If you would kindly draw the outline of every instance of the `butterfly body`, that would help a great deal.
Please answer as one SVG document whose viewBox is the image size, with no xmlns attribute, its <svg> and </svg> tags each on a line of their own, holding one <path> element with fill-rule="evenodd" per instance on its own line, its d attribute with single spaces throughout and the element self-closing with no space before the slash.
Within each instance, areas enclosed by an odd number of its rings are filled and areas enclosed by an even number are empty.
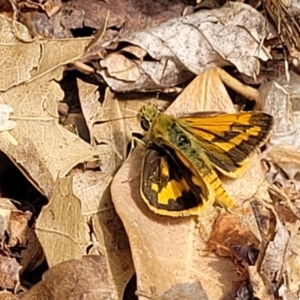
<svg viewBox="0 0 300 300">
<path fill-rule="evenodd" d="M 146 105 L 140 112 L 138 117 L 144 130 L 147 131 L 147 137 L 149 143 L 143 163 L 142 170 L 140 191 L 142 197 L 151 210 L 159 214 L 173 216 L 180 216 L 197 215 L 207 207 L 211 205 L 216 201 L 221 205 L 232 209 L 235 204 L 223 187 L 216 170 L 230 177 L 236 178 L 244 171 L 247 158 L 266 140 L 272 127 L 273 117 L 263 113 L 247 113 L 225 114 L 216 113 L 210 114 L 202 113 L 180 118 L 163 113 L 156 106 Z"/>
</svg>

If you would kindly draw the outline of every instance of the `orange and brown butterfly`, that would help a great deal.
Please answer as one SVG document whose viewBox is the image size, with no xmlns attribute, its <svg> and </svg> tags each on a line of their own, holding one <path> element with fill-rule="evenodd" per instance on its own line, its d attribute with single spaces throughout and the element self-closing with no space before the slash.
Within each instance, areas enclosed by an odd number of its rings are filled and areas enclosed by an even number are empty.
<svg viewBox="0 0 300 300">
<path fill-rule="evenodd" d="M 226 192 L 219 177 L 217 171 L 229 177 L 236 178 L 243 174 L 247 166 L 247 162 L 252 154 L 265 143 L 269 136 L 273 125 L 273 117 L 263 112 L 241 112 L 232 114 L 218 113 L 199 113 L 184 117 L 176 118 L 161 111 L 154 105 L 146 105 L 139 112 L 137 116 L 142 128 L 146 131 L 147 147 L 142 166 L 140 189 L 141 197 L 153 212 L 163 215 L 177 217 L 182 216 L 197 215 L 207 207 L 216 203 L 229 209 L 235 207 L 235 203 Z"/>
</svg>

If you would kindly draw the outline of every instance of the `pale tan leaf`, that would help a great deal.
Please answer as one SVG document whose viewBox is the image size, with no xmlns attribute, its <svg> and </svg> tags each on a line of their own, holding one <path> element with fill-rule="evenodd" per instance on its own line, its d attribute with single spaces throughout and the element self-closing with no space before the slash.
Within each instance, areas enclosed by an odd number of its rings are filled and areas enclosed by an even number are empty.
<svg viewBox="0 0 300 300">
<path fill-rule="evenodd" d="M 111 201 L 109 190 L 112 177 L 98 171 L 86 171 L 83 173 L 74 173 L 73 188 L 74 194 L 81 200 L 82 208 L 82 214 L 86 220 L 92 227 L 96 239 L 93 243 L 93 252 L 103 255 L 107 262 L 107 271 L 109 275 L 114 280 L 109 280 L 109 287 L 118 295 L 118 299 L 123 299 L 123 294 L 127 284 L 134 272 L 128 240 L 123 226 L 117 214 Z"/>
<path fill-rule="evenodd" d="M 212 208 L 201 215 L 197 227 L 194 218 L 170 218 L 157 215 L 150 211 L 141 199 L 139 191 L 141 166 L 145 148 L 139 144 L 116 175 L 111 186 L 112 199 L 116 209 L 125 227 L 131 246 L 137 277 L 138 290 L 148 291 L 152 285 L 157 289 L 157 293 L 161 294 L 177 283 L 183 283 L 195 279 L 200 281 L 209 299 L 219 299 L 232 289 L 232 281 L 238 280 L 234 265 L 229 260 L 212 255 L 207 255 L 207 243 L 201 237 L 207 239 L 217 214 L 217 209 Z M 217 111 L 219 110 L 233 112 L 234 108 L 229 98 L 224 97 L 222 93 L 216 93 L 224 88 L 216 87 L 207 87 L 208 82 L 216 83 L 220 79 L 206 81 L 206 72 L 202 80 L 196 78 L 167 111 L 179 115 L 190 112 L 196 112 L 200 109 Z M 256 157 L 250 161 L 249 169 L 243 177 L 236 180 L 222 179 L 226 190 L 239 203 L 248 200 L 256 194 L 260 185 L 263 186 L 258 194 L 266 196 L 266 189 L 262 184 L 264 179 L 263 173 Z M 212 71 L 210 76 L 218 76 L 218 72 Z M 257 93 L 250 93 L 254 98 Z M 221 79 L 218 84 L 223 84 Z"/>
<path fill-rule="evenodd" d="M 14 29 L 11 22 L 1 15 L 0 18 L 0 27 L 5 28 L 4 32 L 0 36 L 0 48 L 2 55 L 7 59 L 2 60 L 0 66 L 0 74 L 2 79 L 0 82 L 0 91 L 4 91 L 21 83 L 33 80 L 40 76 L 50 72 L 54 69 L 71 62 L 80 57 L 84 51 L 85 45 L 86 47 L 92 38 L 63 40 L 54 40 L 36 39 L 26 43 L 22 42 L 14 37 Z M 26 28 L 21 25 L 17 25 L 19 29 L 18 34 L 20 35 L 29 36 Z"/>
<path fill-rule="evenodd" d="M 94 161 L 98 159 L 98 152 L 93 150 L 89 145 L 73 134 L 58 124 L 57 104 L 63 97 L 63 93 L 58 84 L 51 80 L 62 72 L 58 71 L 57 74 L 51 73 L 39 79 L 28 84 L 23 84 L 0 94 L 0 102 L 9 103 L 14 110 L 13 116 L 17 126 L 9 132 L 16 141 L 17 145 L 12 143 L 9 138 L 4 137 L 0 139 L 0 148 L 16 165 L 24 174 L 31 183 L 39 190 L 49 198 L 51 195 L 54 177 L 66 175 L 75 165 L 88 161 Z"/>
<path fill-rule="evenodd" d="M 253 296 L 254 296 L 260 299 L 266 299 L 270 300 L 275 298 L 280 287 L 287 291 L 289 286 L 284 281 L 286 269 L 286 263 L 291 256 L 291 252 L 289 250 L 290 236 L 288 231 L 278 218 L 278 216 L 273 207 L 266 202 L 261 201 L 254 199 L 251 204 L 261 238 L 261 242 L 258 249 L 259 253 L 255 266 L 248 266 L 249 279 L 253 290 Z"/>
<path fill-rule="evenodd" d="M 99 171 L 90 171 L 86 170 L 84 173 L 80 172 L 75 172 L 73 180 L 73 185 L 72 189 L 74 194 L 81 202 L 81 210 L 83 216 L 91 216 L 100 212 L 104 210 L 113 210 L 113 205 L 105 200 L 108 188 L 113 177 L 111 176 Z"/>
<path fill-rule="evenodd" d="M 1 69 L 6 74 L 1 78 L 14 81 L 10 83 L 4 82 L 2 90 L 8 90 L 0 93 L 0 104 L 8 104 L 14 113 L 9 116 L 17 125 L 8 131 L 0 131 L 0 150 L 6 154 L 32 184 L 43 194 L 50 198 L 53 186 L 53 179 L 59 175 L 64 177 L 75 165 L 88 161 L 94 161 L 98 159 L 98 152 L 93 150 L 88 144 L 58 124 L 58 103 L 65 95 L 56 81 L 62 77 L 62 68 L 56 68 L 73 60 L 82 54 L 84 47 L 88 43 L 87 39 L 69 41 L 65 40 L 58 41 L 56 45 L 49 40 L 44 48 L 45 41 L 25 43 L 13 38 L 11 23 L 0 15 L 0 22 L 6 27 L 5 36 L 1 37 L 4 41 L 2 45 L 8 52 Z M 23 82 L 33 79 L 37 79 L 26 84 Z M 29 58 L 37 61 L 31 64 Z M 35 52 L 35 47 L 41 54 Z"/>
<path fill-rule="evenodd" d="M 57 179 L 55 186 L 54 193 L 48 205 L 43 208 L 36 223 L 36 233 L 45 253 L 49 266 L 51 267 L 61 262 L 71 259 L 75 259 L 79 258 L 86 253 L 86 247 L 88 243 L 88 229 L 82 216 L 81 211 L 81 204 L 79 199 L 73 194 L 72 187 L 73 177 L 66 177 L 68 178 Z"/>
</svg>

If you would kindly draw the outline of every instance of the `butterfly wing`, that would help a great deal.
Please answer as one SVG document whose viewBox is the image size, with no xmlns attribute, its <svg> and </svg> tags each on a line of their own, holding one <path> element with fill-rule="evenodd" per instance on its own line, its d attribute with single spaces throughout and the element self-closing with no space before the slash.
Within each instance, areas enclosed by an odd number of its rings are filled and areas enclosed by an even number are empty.
<svg viewBox="0 0 300 300">
<path fill-rule="evenodd" d="M 264 143 L 269 136 L 273 125 L 273 117 L 267 114 L 260 112 L 243 112 L 234 114 L 225 114 L 210 116 L 201 115 L 201 118 L 194 115 L 190 117 L 185 117 L 178 119 L 180 126 L 190 134 L 191 138 L 195 139 L 213 166 L 218 170 L 227 176 L 235 178 L 241 175 L 244 171 L 248 157 L 258 148 Z"/>
<path fill-rule="evenodd" d="M 176 152 L 173 148 L 165 146 L 164 148 L 148 149 L 145 155 L 142 168 L 140 191 L 143 199 L 150 209 L 156 213 L 173 217 L 180 216 L 199 215 L 200 211 L 213 204 L 214 200 L 214 195 L 210 188 L 199 175 L 197 171 L 186 159 L 177 157 Z"/>
</svg>

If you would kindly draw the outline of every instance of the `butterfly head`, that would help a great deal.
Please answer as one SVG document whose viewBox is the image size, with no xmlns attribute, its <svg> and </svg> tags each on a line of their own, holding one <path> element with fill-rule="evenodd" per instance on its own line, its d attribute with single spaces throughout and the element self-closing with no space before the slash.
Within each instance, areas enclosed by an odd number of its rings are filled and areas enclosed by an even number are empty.
<svg viewBox="0 0 300 300">
<path fill-rule="evenodd" d="M 144 131 L 149 131 L 151 127 L 153 121 L 161 112 L 156 105 L 152 104 L 148 104 L 150 105 L 146 105 L 141 108 L 137 115 L 137 118 L 140 123 L 141 126 Z"/>
</svg>

